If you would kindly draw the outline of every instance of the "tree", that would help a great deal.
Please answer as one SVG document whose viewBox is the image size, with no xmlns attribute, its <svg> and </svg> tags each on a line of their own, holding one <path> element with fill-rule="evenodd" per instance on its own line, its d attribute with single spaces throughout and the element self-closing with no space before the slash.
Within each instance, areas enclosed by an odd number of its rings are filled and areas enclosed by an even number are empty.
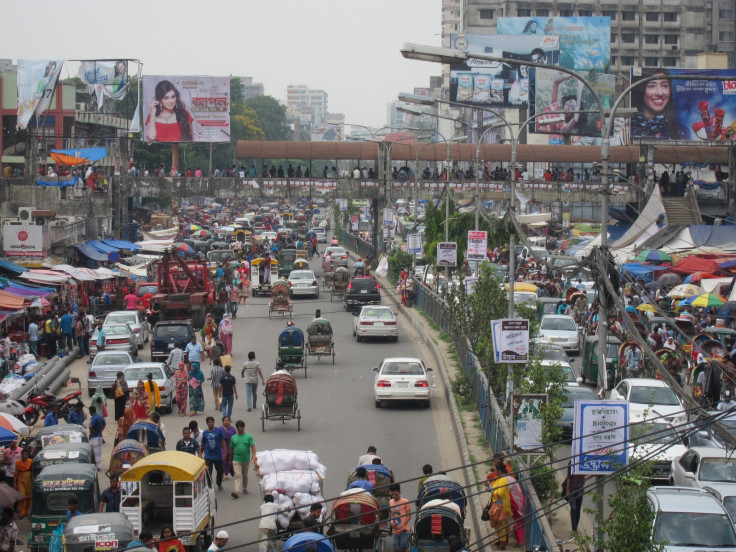
<svg viewBox="0 0 736 552">
<path fill-rule="evenodd" d="M 245 101 L 245 106 L 255 112 L 257 116 L 258 125 L 263 131 L 265 140 L 277 141 L 280 140 L 288 140 L 290 131 L 289 127 L 286 121 L 286 107 L 271 96 L 256 96 Z"/>
<path fill-rule="evenodd" d="M 231 105 L 240 105 L 245 103 L 245 98 L 243 88 L 239 77 L 230 77 L 230 101 Z"/>
</svg>

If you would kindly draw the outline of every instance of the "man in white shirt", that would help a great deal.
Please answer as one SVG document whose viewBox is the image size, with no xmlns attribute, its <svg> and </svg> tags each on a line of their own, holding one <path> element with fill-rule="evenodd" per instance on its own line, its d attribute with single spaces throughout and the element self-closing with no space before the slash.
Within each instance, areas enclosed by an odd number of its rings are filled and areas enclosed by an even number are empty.
<svg viewBox="0 0 736 552">
<path fill-rule="evenodd" d="M 358 465 L 368 465 L 372 464 L 373 459 L 378 458 L 377 451 L 376 447 L 371 445 L 367 448 L 367 453 L 359 457 Z"/>
</svg>

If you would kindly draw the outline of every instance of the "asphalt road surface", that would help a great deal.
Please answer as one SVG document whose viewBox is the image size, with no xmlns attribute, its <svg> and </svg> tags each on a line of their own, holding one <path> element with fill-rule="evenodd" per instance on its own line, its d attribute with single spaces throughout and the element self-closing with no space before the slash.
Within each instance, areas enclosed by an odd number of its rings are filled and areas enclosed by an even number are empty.
<svg viewBox="0 0 736 552">
<path fill-rule="evenodd" d="M 234 321 L 233 371 L 238 378 L 239 399 L 235 404 L 232 421 L 245 420 L 247 432 L 253 434 L 257 450 L 274 449 L 313 450 L 326 467 L 323 495 L 328 500 L 345 490 L 347 477 L 369 445 L 375 445 L 385 465 L 392 469 L 397 481 L 418 478 L 425 463 L 433 464 L 435 472 L 460 466 L 460 456 L 455 443 L 454 430 L 439 373 L 430 373 L 431 405 L 429 409 L 409 402 L 375 409 L 372 390 L 374 367 L 378 366 L 383 358 L 391 356 L 414 356 L 422 358 L 429 367 L 437 369 L 429 352 L 407 320 L 399 316 L 399 341 L 394 343 L 387 339 L 376 339 L 357 343 L 352 335 L 353 316 L 344 310 L 341 302 L 331 302 L 329 292 L 322 291 L 319 299 L 294 299 L 294 323 L 304 330 L 318 307 L 333 326 L 336 357 L 334 366 L 330 357 L 308 357 L 307 379 L 302 370 L 295 371 L 302 419 L 300 432 L 295 421 L 266 421 L 265 433 L 261 428 L 260 410 L 263 387 L 259 385 L 259 409 L 246 412 L 245 387 L 239 375 L 249 351 L 254 351 L 267 379 L 276 364 L 276 338 L 287 319 L 280 316 L 269 319 L 267 297 L 249 298 Z M 248 494 L 236 500 L 231 497 L 232 480 L 223 481 L 223 490 L 217 492 L 218 508 L 217 525 L 229 524 L 259 515 L 260 495 L 256 479 L 251 470 Z M 231 538 L 226 550 L 257 550 L 256 546 L 248 543 L 257 539 L 257 520 L 228 527 Z M 181 435 L 181 430 L 191 419 L 175 412 L 161 416 L 166 427 L 167 449 L 172 450 Z M 206 415 L 214 415 L 219 426 L 221 415 L 214 410 L 210 383 L 204 382 L 206 413 L 195 418 L 204 430 Z M 114 438 L 115 422 L 109 416 L 103 460 L 106 469 Z M 77 360 L 72 365 L 72 375 L 80 378 L 85 388 L 88 366 L 85 361 Z M 416 498 L 417 482 L 413 481 L 402 486 L 403 495 L 410 500 Z M 322 273 L 320 261 L 316 256 L 309 263 L 319 277 Z M 151 357 L 147 343 L 140 356 L 145 362 Z M 103 490 L 109 483 L 101 473 L 100 484 Z M 210 368 L 206 361 L 202 367 L 206 377 Z M 21 527 L 21 540 L 27 535 L 27 528 Z M 391 539 L 385 539 L 385 546 L 391 550 Z M 112 400 L 107 405 L 112 412 Z"/>
</svg>

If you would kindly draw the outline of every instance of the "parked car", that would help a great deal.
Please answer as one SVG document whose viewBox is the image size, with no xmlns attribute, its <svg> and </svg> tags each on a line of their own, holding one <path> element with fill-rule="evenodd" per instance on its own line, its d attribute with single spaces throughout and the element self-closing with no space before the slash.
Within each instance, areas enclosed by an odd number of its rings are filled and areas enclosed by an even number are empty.
<svg viewBox="0 0 736 552">
<path fill-rule="evenodd" d="M 183 350 L 194 334 L 194 330 L 190 322 L 186 320 L 181 320 L 177 321 L 166 321 L 158 322 L 154 328 L 151 340 L 151 361 L 165 361 L 173 349 L 177 347 Z"/>
<path fill-rule="evenodd" d="M 687 450 L 687 446 L 681 434 L 673 424 L 655 418 L 651 420 L 630 418 L 629 448 L 628 453 L 630 462 L 644 457 L 652 463 L 652 472 L 650 479 L 658 484 L 669 484 L 671 475 L 671 467 L 673 459 L 681 455 Z"/>
<path fill-rule="evenodd" d="M 426 407 L 430 407 L 430 388 L 427 373 L 433 369 L 425 367 L 424 363 L 419 358 L 399 357 L 385 358 L 379 367 L 373 368 L 374 374 L 374 398 L 376 408 L 380 408 L 385 401 L 400 400 L 413 400 L 420 401 Z"/>
<path fill-rule="evenodd" d="M 717 447 L 692 447 L 672 461 L 671 480 L 672 484 L 684 487 L 702 488 L 706 486 L 714 487 L 722 485 L 736 487 L 736 460 L 733 456 L 733 452 Z"/>
<path fill-rule="evenodd" d="M 127 324 L 132 328 L 135 335 L 137 344 L 139 349 L 143 348 L 145 342 L 149 341 L 149 333 L 148 324 L 144 317 L 141 316 L 137 310 L 128 310 L 124 311 L 113 311 L 109 313 L 105 319 L 104 324 Z"/>
<path fill-rule="evenodd" d="M 325 249 L 323 256 L 323 260 L 322 267 L 324 270 L 328 261 L 328 257 L 337 261 L 337 265 L 340 266 L 348 267 L 348 255 L 345 249 L 341 246 L 330 246 Z"/>
<path fill-rule="evenodd" d="M 396 317 L 396 313 L 388 306 L 373 305 L 371 306 L 363 306 L 359 313 L 354 313 L 353 324 L 353 334 L 358 342 L 367 337 L 389 337 L 395 342 L 399 340 L 398 327 Z"/>
<path fill-rule="evenodd" d="M 544 344 L 540 344 L 538 348 L 540 358 L 543 360 L 558 360 L 558 361 L 571 363 L 575 360 L 568 356 L 566 351 L 558 345 Z"/>
<path fill-rule="evenodd" d="M 172 412 L 175 392 L 174 377 L 173 371 L 164 362 L 152 362 L 148 363 L 138 363 L 127 366 L 124 371 L 124 377 L 130 389 L 136 389 L 139 380 L 146 381 L 148 372 L 152 374 L 154 380 L 158 385 L 161 398 L 161 408 L 168 412 Z"/>
<path fill-rule="evenodd" d="M 132 364 L 137 361 L 128 351 L 107 350 L 97 352 L 91 363 L 89 369 L 87 377 L 88 393 L 91 398 L 95 391 L 97 386 L 102 386 L 104 390 L 108 395 L 117 377 L 117 373 L 124 370 L 128 365 Z"/>
<path fill-rule="evenodd" d="M 684 407 L 680 400 L 668 384 L 661 380 L 646 378 L 623 379 L 610 393 L 610 399 L 629 400 L 629 416 L 630 420 L 642 419 L 646 411 L 651 416 L 658 416 L 660 421 L 665 421 L 675 424 L 685 423 Z"/>
<path fill-rule="evenodd" d="M 381 301 L 380 286 L 377 280 L 371 276 L 360 276 L 351 279 L 349 283 L 345 294 L 344 305 L 345 310 L 349 311 L 355 308 L 365 305 L 380 305 Z"/>
<path fill-rule="evenodd" d="M 723 506 L 736 525 L 736 486 L 728 484 L 728 485 L 714 487 L 708 486 L 703 489 L 716 498 Z"/>
<path fill-rule="evenodd" d="M 541 343 L 555 344 L 560 346 L 567 351 L 573 352 L 577 354 L 580 352 L 580 344 L 579 329 L 573 318 L 567 315 L 561 315 L 549 314 L 542 317 L 540 324 L 538 340 Z"/>
<path fill-rule="evenodd" d="M 327 233 L 324 227 L 313 227 L 310 231 L 316 233 L 317 243 L 327 243 Z"/>
<path fill-rule="evenodd" d="M 315 298 L 319 298 L 319 285 L 317 278 L 312 270 L 292 270 L 289 274 L 287 282 L 289 286 L 289 292 L 292 297 L 297 296 L 311 296 Z"/>
<path fill-rule="evenodd" d="M 135 358 L 138 354 L 138 349 L 136 337 L 133 329 L 127 324 L 104 324 L 103 328 L 105 332 L 105 350 L 110 350 L 128 352 Z M 98 353 L 97 346 L 98 331 L 95 330 L 90 340 L 90 356 L 93 360 Z"/>
<path fill-rule="evenodd" d="M 577 384 L 582 383 L 582 378 L 580 378 L 575 374 L 571 365 L 569 362 L 556 360 L 543 359 L 539 361 L 541 366 L 546 367 L 558 366 L 565 376 L 567 383 L 573 383 Z"/>
<path fill-rule="evenodd" d="M 655 517 L 651 539 L 655 542 L 664 544 L 664 550 L 668 552 L 694 552 L 709 549 L 725 550 L 736 548 L 736 535 L 733 524 L 726 511 L 716 498 L 703 490 L 678 487 L 657 487 L 650 488 L 647 492 L 647 498 L 651 511 L 655 513 Z"/>
</svg>

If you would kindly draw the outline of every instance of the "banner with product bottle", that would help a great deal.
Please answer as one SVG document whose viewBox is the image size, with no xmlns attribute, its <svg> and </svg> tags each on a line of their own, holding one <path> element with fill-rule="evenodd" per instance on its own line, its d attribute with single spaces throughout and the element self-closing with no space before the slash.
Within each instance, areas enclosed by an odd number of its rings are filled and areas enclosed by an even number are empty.
<svg viewBox="0 0 736 552">
<path fill-rule="evenodd" d="M 634 68 L 631 72 L 632 84 L 645 77 L 659 75 L 681 78 L 655 79 L 635 88 L 631 93 L 631 105 L 639 112 L 631 119 L 630 126 L 631 139 L 658 140 L 686 140 L 698 142 L 736 142 L 736 69 L 660 69 Z M 693 80 L 691 76 L 707 76 L 720 77 L 726 80 Z"/>
</svg>

